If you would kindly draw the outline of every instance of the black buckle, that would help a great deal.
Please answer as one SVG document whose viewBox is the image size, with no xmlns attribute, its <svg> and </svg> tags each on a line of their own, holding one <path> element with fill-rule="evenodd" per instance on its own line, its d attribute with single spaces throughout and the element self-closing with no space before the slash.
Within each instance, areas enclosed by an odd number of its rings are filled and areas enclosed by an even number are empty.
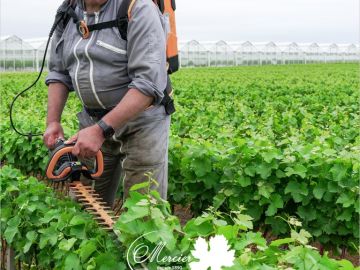
<svg viewBox="0 0 360 270">
<path fill-rule="evenodd" d="M 174 100 L 170 98 L 164 105 L 166 113 L 168 114 L 166 115 L 170 115 L 172 114 L 176 111 L 174 103 Z"/>
</svg>

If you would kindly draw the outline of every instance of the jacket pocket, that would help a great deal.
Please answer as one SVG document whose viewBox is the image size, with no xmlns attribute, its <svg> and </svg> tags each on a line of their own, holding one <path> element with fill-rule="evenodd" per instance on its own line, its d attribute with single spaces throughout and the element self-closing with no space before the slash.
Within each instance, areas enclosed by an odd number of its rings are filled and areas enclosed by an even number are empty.
<svg viewBox="0 0 360 270">
<path fill-rule="evenodd" d="M 124 55 L 127 55 L 127 51 L 116 47 L 107 43 L 104 42 L 100 40 L 97 40 L 96 45 L 97 45 L 104 48 L 116 53 Z"/>
</svg>

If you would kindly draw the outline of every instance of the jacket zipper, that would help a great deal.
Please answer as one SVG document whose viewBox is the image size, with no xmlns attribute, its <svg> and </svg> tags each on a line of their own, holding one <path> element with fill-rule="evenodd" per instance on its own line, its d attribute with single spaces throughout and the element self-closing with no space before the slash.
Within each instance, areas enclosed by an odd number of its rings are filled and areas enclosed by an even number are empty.
<svg viewBox="0 0 360 270">
<path fill-rule="evenodd" d="M 100 40 L 97 40 L 96 45 L 97 43 L 97 45 L 112 51 L 119 54 L 127 55 L 127 51 L 116 47 L 104 42 Z"/>
<path fill-rule="evenodd" d="M 85 54 L 90 64 L 90 72 L 89 76 L 91 87 L 91 89 L 95 98 L 100 106 L 104 109 L 106 109 L 106 108 L 100 100 L 96 92 L 94 81 L 94 74 L 93 76 L 94 70 L 94 65 L 92 60 L 88 52 L 88 49 L 95 35 L 94 31 L 91 35 L 90 39 L 87 44 L 85 48 Z M 95 16 L 95 23 L 96 25 L 99 21 L 99 12 L 94 12 Z"/>
<path fill-rule="evenodd" d="M 78 95 L 82 103 L 83 105 L 84 103 L 80 92 L 80 86 L 78 80 L 78 74 L 80 66 L 80 61 L 77 54 L 77 48 L 79 44 L 80 44 L 83 39 L 81 36 L 80 38 L 74 47 L 73 54 L 77 62 L 77 64 L 75 72 L 75 82 L 77 90 Z M 87 18 L 87 12 L 85 11 L 84 10 L 83 15 L 84 20 L 87 24 L 88 19 Z"/>
</svg>

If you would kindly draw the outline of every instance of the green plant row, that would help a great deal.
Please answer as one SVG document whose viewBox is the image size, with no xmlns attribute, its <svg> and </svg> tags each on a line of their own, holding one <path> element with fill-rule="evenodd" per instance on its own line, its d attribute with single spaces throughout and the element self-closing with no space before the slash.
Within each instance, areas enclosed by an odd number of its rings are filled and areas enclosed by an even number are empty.
<svg viewBox="0 0 360 270">
<path fill-rule="evenodd" d="M 145 267 L 154 270 L 161 266 L 166 267 L 181 266 L 185 269 L 199 269 L 196 263 L 207 264 L 202 259 L 202 252 L 194 252 L 195 244 L 200 237 L 205 241 L 210 240 L 209 250 L 216 249 L 221 242 L 229 256 L 225 270 L 256 269 L 330 269 L 350 270 L 355 269 L 348 260 L 335 261 L 326 255 L 320 256 L 317 250 L 307 245 L 311 235 L 301 227 L 301 223 L 291 216 L 287 221 L 292 233 L 290 237 L 273 241 L 269 243 L 257 232 L 252 231 L 253 224 L 250 216 L 243 214 L 244 208 L 239 205 L 237 211 L 223 213 L 211 208 L 200 216 L 187 222 L 185 226 L 181 227 L 178 218 L 171 214 L 169 203 L 161 199 L 158 193 L 149 188 L 155 182 L 151 179 L 147 182 L 134 186 L 129 199 L 124 204 L 124 212 L 115 225 L 118 243 L 99 228 L 88 214 L 82 212 L 75 203 L 64 198 L 60 199 L 46 186 L 34 178 L 23 177 L 19 171 L 6 165 L 0 170 L 1 184 L 1 235 L 14 250 L 21 261 L 36 269 L 64 269 L 68 270 L 93 269 L 130 269 L 127 267 Z M 155 260 L 150 254 L 159 244 L 163 244 Z M 215 245 L 210 242 L 217 237 L 218 241 Z M 141 245 L 149 249 L 135 249 Z M 175 258 L 188 258 L 180 262 Z M 138 256 L 128 256 L 129 252 Z M 142 262 L 138 264 L 140 257 Z M 167 258 L 173 258 L 171 262 Z"/>
<path fill-rule="evenodd" d="M 115 244 L 114 240 L 99 227 L 90 215 L 81 211 L 80 206 L 66 198 L 59 199 L 54 192 L 36 179 L 23 176 L 19 171 L 8 166 L 4 166 L 0 171 L 1 185 L 1 236 L 16 252 L 16 257 L 26 264 L 30 265 L 37 262 L 37 269 L 126 269 L 121 260 L 123 250 Z"/>
<path fill-rule="evenodd" d="M 197 69 L 182 70 L 172 77 L 175 90 L 177 113 L 172 116 L 172 123 L 169 154 L 170 166 L 169 198 L 171 203 L 191 204 L 193 212 L 199 213 L 211 206 L 228 213 L 239 204 L 244 204 L 253 218 L 256 226 L 266 224 L 266 229 L 277 235 L 289 233 L 288 225 L 276 216 L 295 215 L 303 220 L 303 226 L 323 244 L 352 247 L 359 239 L 358 217 L 359 213 L 358 185 L 360 162 L 360 151 L 359 84 L 357 65 L 349 64 L 329 65 L 280 66 Z M 10 130 L 7 116 L 9 103 L 15 94 L 33 75 L 6 74 L 2 79 L 0 89 L 3 94 L 1 113 L 5 117 L 0 126 L 0 136 L 3 147 L 1 159 L 27 173 L 44 170 L 47 154 L 40 138 L 36 138 L 30 143 Z M 40 83 L 34 91 L 16 105 L 16 121 L 21 129 L 41 133 L 44 129 L 46 102 L 46 88 Z M 80 111 L 81 105 L 72 94 L 64 113 L 63 124 L 67 136 L 73 135 L 77 128 L 75 112 Z"/>
</svg>

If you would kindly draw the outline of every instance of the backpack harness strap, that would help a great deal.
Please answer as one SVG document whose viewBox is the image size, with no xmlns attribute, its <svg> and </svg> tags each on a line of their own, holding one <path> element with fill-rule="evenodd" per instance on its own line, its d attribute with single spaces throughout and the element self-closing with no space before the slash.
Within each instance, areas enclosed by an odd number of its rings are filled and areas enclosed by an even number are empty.
<svg viewBox="0 0 360 270">
<path fill-rule="evenodd" d="M 91 32 L 109 28 L 118 27 L 121 37 L 127 42 L 127 35 L 128 23 L 131 18 L 131 12 L 136 0 L 123 0 L 120 5 L 117 15 L 117 19 L 110 21 L 89 25 L 86 24 L 85 21 L 79 19 L 75 11 L 75 7 L 68 4 L 65 11 L 65 15 L 68 17 L 63 19 L 65 26 L 71 17 L 77 26 L 77 28 L 79 33 L 84 39 L 88 38 Z M 172 88 L 170 78 L 168 74 L 166 90 L 165 88 L 164 92 L 164 97 L 161 102 L 161 105 L 163 105 L 167 114 L 170 115 L 175 112 L 175 108 L 173 99 L 171 98 Z M 88 114 L 93 117 L 102 117 L 109 112 L 113 108 L 105 109 L 93 109 L 85 108 Z M 164 5 L 164 0 L 154 0 L 156 1 L 160 1 L 159 6 L 160 9 L 163 13 Z"/>
<path fill-rule="evenodd" d="M 85 39 L 89 37 L 91 32 L 114 27 L 118 28 L 122 39 L 127 40 L 127 30 L 131 12 L 136 0 L 123 0 L 120 5 L 117 15 L 117 19 L 109 21 L 90 25 L 87 25 L 84 20 L 80 20 L 76 13 L 75 14 L 74 6 L 68 5 L 66 8 L 65 12 L 67 16 L 67 20 L 64 20 L 64 24 L 66 25 L 69 19 L 72 18 L 74 23 L 77 25 L 77 29 L 80 35 Z"/>
</svg>

